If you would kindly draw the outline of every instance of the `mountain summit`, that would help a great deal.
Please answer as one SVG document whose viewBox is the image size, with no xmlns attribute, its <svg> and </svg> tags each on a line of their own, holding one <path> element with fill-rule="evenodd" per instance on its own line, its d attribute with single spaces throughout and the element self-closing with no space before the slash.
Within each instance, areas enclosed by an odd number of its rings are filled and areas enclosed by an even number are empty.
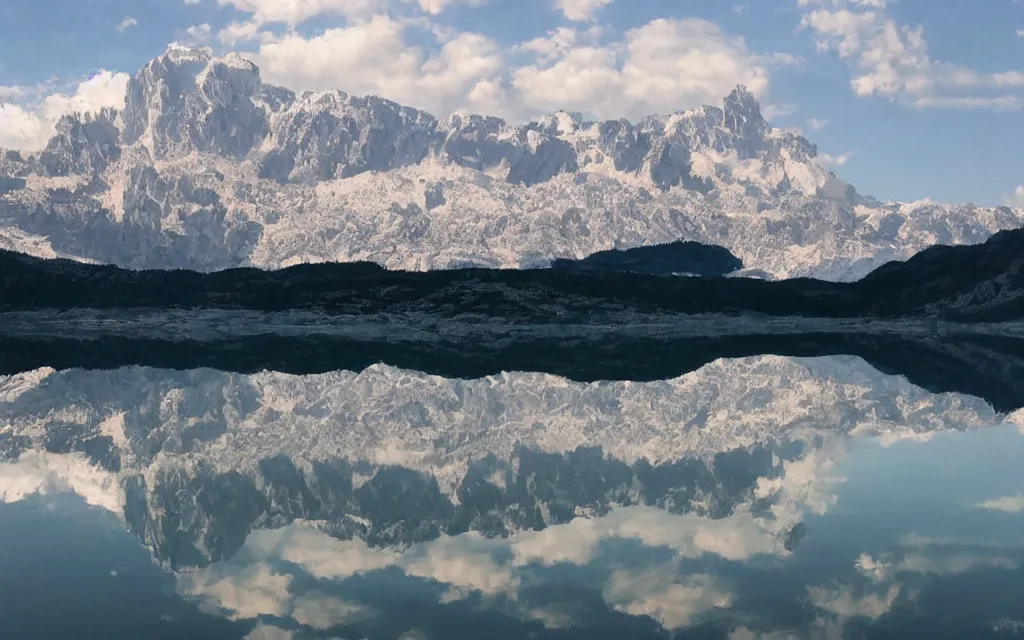
<svg viewBox="0 0 1024 640">
<path fill-rule="evenodd" d="M 235 54 L 217 58 L 207 49 L 173 45 L 130 79 L 123 111 L 63 118 L 47 148 L 39 154 L 0 153 L 0 247 L 47 257 L 64 256 L 137 268 L 185 268 L 208 270 L 246 265 L 274 268 L 302 262 L 371 260 L 392 268 L 429 269 L 468 265 L 515 267 L 546 265 L 554 258 L 580 258 L 602 250 L 687 240 L 725 246 L 751 268 L 779 277 L 811 275 L 832 280 L 851 280 L 890 260 L 905 258 L 931 244 L 978 243 L 998 230 L 1024 225 L 1024 210 L 930 204 L 882 204 L 865 197 L 819 164 L 816 147 L 798 134 L 770 126 L 753 94 L 739 86 L 719 105 L 630 121 L 587 122 L 577 114 L 559 112 L 514 125 L 495 117 L 455 114 L 444 119 L 377 97 L 355 97 L 341 91 L 300 93 L 262 83 L 257 66 Z"/>
</svg>

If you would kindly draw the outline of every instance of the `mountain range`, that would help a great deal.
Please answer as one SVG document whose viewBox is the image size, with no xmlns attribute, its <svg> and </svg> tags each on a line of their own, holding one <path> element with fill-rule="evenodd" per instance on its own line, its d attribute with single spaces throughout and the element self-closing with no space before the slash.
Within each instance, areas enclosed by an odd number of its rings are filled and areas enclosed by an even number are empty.
<svg viewBox="0 0 1024 640">
<path fill-rule="evenodd" d="M 740 86 L 719 105 L 631 122 L 589 122 L 563 111 L 514 126 L 491 116 L 456 114 L 443 119 L 376 97 L 355 97 L 340 91 L 297 93 L 261 82 L 258 67 L 236 55 L 215 58 L 209 50 L 173 45 L 130 79 L 123 110 L 63 117 L 47 147 L 39 153 L 0 152 L 0 247 L 44 257 L 68 257 L 135 268 L 183 268 L 206 271 L 242 266 L 277 268 L 305 262 L 372 261 L 394 269 L 425 270 L 469 266 L 521 268 L 546 265 L 559 258 L 578 259 L 600 251 L 687 240 L 726 247 L 753 273 L 775 278 L 811 276 L 827 280 L 854 280 L 892 259 L 904 259 L 933 244 L 975 244 L 1001 229 L 1024 227 L 1024 210 L 1005 207 L 948 206 L 931 203 L 881 203 L 858 192 L 820 164 L 816 147 L 799 134 L 770 126 L 753 95 Z"/>
</svg>

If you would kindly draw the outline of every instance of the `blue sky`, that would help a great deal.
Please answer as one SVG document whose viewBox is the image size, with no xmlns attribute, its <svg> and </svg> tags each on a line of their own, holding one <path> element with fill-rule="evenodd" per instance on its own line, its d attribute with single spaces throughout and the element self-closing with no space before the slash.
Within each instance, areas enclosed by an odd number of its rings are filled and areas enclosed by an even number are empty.
<svg viewBox="0 0 1024 640">
<path fill-rule="evenodd" d="M 106 0 L 6 0 L 0 4 L 0 102 L 0 143 L 34 127 L 45 128 L 59 110 L 116 101 L 126 73 L 132 73 L 177 39 L 208 45 L 221 52 L 240 51 L 260 64 L 266 80 L 300 89 L 340 88 L 353 93 L 376 93 L 441 114 L 455 109 L 494 112 L 514 120 L 562 107 L 600 117 L 638 117 L 717 101 L 740 80 L 756 90 L 774 125 L 801 129 L 833 163 L 832 169 L 863 192 L 884 199 L 1003 204 L 1024 196 L 1024 138 L 1024 28 L 1024 4 L 1016 0 L 749 0 L 732 3 L 689 0 Z M 78 84 L 100 71 L 109 72 L 85 87 Z"/>
</svg>

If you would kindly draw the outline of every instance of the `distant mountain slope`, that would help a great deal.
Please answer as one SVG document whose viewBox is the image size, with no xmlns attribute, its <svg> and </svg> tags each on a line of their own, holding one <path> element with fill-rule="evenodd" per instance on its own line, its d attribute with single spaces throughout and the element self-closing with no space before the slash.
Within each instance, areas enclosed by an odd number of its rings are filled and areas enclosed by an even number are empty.
<svg viewBox="0 0 1024 640">
<path fill-rule="evenodd" d="M 262 83 L 256 66 L 234 55 L 218 59 L 205 50 L 174 45 L 136 74 L 128 86 L 124 111 L 63 118 L 46 150 L 38 154 L 0 153 L 0 246 L 46 257 L 69 256 L 133 267 L 211 270 L 248 265 L 273 268 L 304 262 L 369 260 L 394 268 L 421 270 L 468 264 L 499 267 L 546 266 L 553 258 L 580 258 L 603 250 L 687 240 L 726 247 L 748 267 L 777 277 L 812 276 L 832 280 L 853 280 L 890 259 L 903 259 L 931 244 L 979 243 L 998 230 L 1024 226 L 1024 210 L 1005 207 L 945 206 L 928 203 L 882 204 L 865 197 L 816 162 L 817 148 L 801 136 L 769 126 L 752 94 L 739 87 L 720 105 L 632 122 L 587 122 L 563 111 L 515 127 L 490 116 L 454 115 L 443 120 L 387 100 L 329 92 L 300 94 Z"/>
<path fill-rule="evenodd" d="M 806 279 L 767 282 L 741 278 L 667 278 L 609 268 L 534 269 L 526 270 L 469 269 L 421 272 L 389 271 L 373 263 L 300 265 L 276 271 L 233 269 L 208 274 L 189 271 L 127 270 L 107 265 L 89 265 L 66 260 L 46 260 L 0 250 L 0 311 L 59 309 L 198 308 L 290 312 L 305 310 L 348 316 L 384 314 L 441 321 L 469 319 L 527 325 L 679 321 L 678 315 L 731 314 L 832 318 L 897 318 L 911 316 L 931 316 L 958 321 L 1018 321 L 1024 317 L 1024 229 L 999 232 L 980 245 L 930 248 L 904 262 L 889 263 L 853 283 L 836 283 Z M 624 253 L 602 258 L 625 265 Z M 3 333 L 18 335 L 18 330 L 9 322 Z M 720 259 L 727 263 L 733 258 L 723 251 Z M 658 272 L 651 262 L 640 269 Z M 703 248 L 715 255 L 721 249 Z"/>
</svg>

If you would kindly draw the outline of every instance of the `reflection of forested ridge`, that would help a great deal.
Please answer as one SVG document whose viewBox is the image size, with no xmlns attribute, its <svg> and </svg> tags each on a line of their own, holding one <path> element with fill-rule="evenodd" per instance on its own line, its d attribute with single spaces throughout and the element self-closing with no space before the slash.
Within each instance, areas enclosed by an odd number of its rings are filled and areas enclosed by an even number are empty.
<svg viewBox="0 0 1024 640">
<path fill-rule="evenodd" d="M 779 475 L 782 466 L 773 463 L 773 451 L 765 446 L 716 454 L 708 463 L 693 458 L 653 465 L 642 459 L 631 464 L 605 456 L 600 448 L 582 448 L 565 453 L 547 453 L 517 446 L 513 459 L 501 461 L 494 456 L 472 463 L 453 496 L 443 494 L 434 476 L 398 465 L 378 466 L 341 459 L 312 462 L 301 469 L 284 454 L 261 460 L 253 476 L 235 471 L 218 472 L 206 466 L 188 470 L 178 467 L 156 473 L 152 487 L 141 474 L 126 476 L 126 519 L 130 527 L 153 549 L 158 558 L 174 566 L 200 566 L 233 556 L 252 530 L 282 527 L 296 520 L 312 521 L 324 531 L 341 539 L 360 538 L 372 546 L 402 546 L 475 530 L 488 537 L 504 537 L 522 530 L 539 530 L 583 516 L 603 515 L 616 505 L 656 506 L 677 514 L 693 512 L 713 519 L 728 516 L 737 505 L 751 502 L 758 477 Z"/>
<path fill-rule="evenodd" d="M 540 371 L 579 381 L 614 380 L 648 381 L 672 378 L 698 369 L 720 358 L 740 358 L 765 354 L 799 357 L 857 355 L 884 373 L 906 376 L 911 382 L 935 393 L 954 391 L 981 397 L 1003 412 L 1024 407 L 1024 339 L 994 335 L 900 335 L 889 333 L 809 333 L 715 336 L 654 337 L 632 334 L 627 326 L 617 333 L 580 334 L 571 338 L 515 335 L 493 340 L 469 340 L 461 337 L 416 341 L 397 329 L 389 339 L 350 339 L 316 335 L 297 337 L 263 335 L 206 342 L 150 340 L 118 335 L 85 341 L 74 338 L 31 340 L 0 337 L 0 374 L 11 374 L 47 366 L 58 368 L 115 369 L 128 364 L 180 370 L 207 367 L 250 374 L 268 370 L 304 375 L 341 369 L 359 371 L 377 363 L 455 378 L 477 378 L 506 371 Z"/>
</svg>

